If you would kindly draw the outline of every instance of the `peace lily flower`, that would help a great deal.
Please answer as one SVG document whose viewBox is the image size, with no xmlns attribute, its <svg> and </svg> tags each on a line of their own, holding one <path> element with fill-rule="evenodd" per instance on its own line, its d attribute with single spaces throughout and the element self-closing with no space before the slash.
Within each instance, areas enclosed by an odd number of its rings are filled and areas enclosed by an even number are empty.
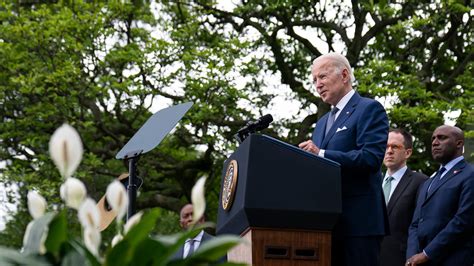
<svg viewBox="0 0 474 266">
<path fill-rule="evenodd" d="M 31 230 L 33 225 L 33 221 L 30 221 L 27 226 L 25 232 L 23 239 L 23 246 L 26 246 L 30 233 Z"/>
<path fill-rule="evenodd" d="M 196 223 L 203 215 L 205 211 L 206 205 L 206 203 L 204 193 L 204 189 L 205 185 L 206 177 L 203 176 L 197 181 L 192 189 L 191 194 L 191 199 L 193 207 L 193 223 Z"/>
<path fill-rule="evenodd" d="M 82 181 L 78 179 L 70 177 L 71 178 L 67 178 L 66 182 L 61 185 L 60 190 L 60 194 L 61 198 L 65 201 L 66 205 L 72 208 L 77 209 L 78 209 L 85 198 L 86 196 L 86 188 Z"/>
<path fill-rule="evenodd" d="M 141 211 L 135 214 L 128 220 L 124 226 L 124 235 L 126 235 L 132 227 L 139 223 L 143 214 L 143 212 Z"/>
<path fill-rule="evenodd" d="M 28 199 L 27 203 L 29 212 L 33 219 L 36 219 L 44 215 L 47 205 L 46 201 L 40 194 L 35 191 L 29 191 L 27 195 L 27 199 Z"/>
<path fill-rule="evenodd" d="M 61 175 L 65 178 L 67 178 L 71 176 L 77 168 L 82 158 L 83 151 L 83 147 L 81 139 L 77 131 L 72 127 L 67 124 L 64 124 L 56 130 L 53 134 L 50 140 L 49 145 L 49 150 L 52 158 L 55 164 L 59 170 Z"/>
<path fill-rule="evenodd" d="M 106 197 L 107 201 L 112 208 L 112 210 L 116 212 L 117 214 L 117 221 L 120 221 L 126 213 L 128 205 L 128 200 L 127 193 L 124 186 L 120 181 L 114 180 L 107 188 L 106 193 Z"/>
<path fill-rule="evenodd" d="M 46 252 L 46 248 L 45 244 L 48 234 L 48 230 L 46 230 L 41 237 L 39 245 L 39 250 L 38 250 L 40 254 L 45 254 Z M 28 241 L 29 236 L 31 231 L 32 230 L 34 221 L 30 221 L 32 222 L 29 222 L 26 228 L 25 233 L 23 239 L 23 246 L 26 246 Z"/>
<path fill-rule="evenodd" d="M 98 229 L 90 227 L 86 227 L 84 230 L 83 236 L 84 240 L 84 243 L 87 249 L 93 254 L 97 256 L 98 254 L 98 249 L 100 245 L 101 239 L 100 231 Z"/>
<path fill-rule="evenodd" d="M 96 229 L 98 229 L 100 225 L 100 215 L 99 210 L 96 203 L 93 199 L 89 198 L 86 198 L 83 202 L 79 208 L 78 214 L 79 220 L 84 228 L 86 228 L 90 227 Z"/>
<path fill-rule="evenodd" d="M 114 236 L 111 242 L 111 246 L 113 247 L 123 239 L 123 236 L 120 234 L 118 234 Z"/>
</svg>

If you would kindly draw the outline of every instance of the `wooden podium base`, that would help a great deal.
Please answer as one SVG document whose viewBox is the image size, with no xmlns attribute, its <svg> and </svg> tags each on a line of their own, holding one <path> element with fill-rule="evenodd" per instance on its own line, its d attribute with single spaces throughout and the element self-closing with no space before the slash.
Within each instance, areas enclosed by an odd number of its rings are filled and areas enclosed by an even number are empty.
<svg viewBox="0 0 474 266">
<path fill-rule="evenodd" d="M 260 266 L 322 266 L 331 265 L 331 232 L 327 231 L 316 231 L 294 230 L 277 229 L 255 228 L 249 228 L 240 235 L 249 243 L 239 245 L 228 252 L 228 261 L 231 262 L 245 263 L 249 265 Z"/>
</svg>

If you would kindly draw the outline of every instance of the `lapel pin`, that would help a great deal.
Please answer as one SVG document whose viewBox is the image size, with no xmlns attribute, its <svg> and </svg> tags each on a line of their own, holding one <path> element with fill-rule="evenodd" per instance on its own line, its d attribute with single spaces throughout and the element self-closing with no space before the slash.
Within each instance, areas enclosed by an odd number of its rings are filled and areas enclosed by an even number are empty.
<svg viewBox="0 0 474 266">
<path fill-rule="evenodd" d="M 456 174 L 461 171 L 459 170 L 454 170 L 453 174 Z"/>
<path fill-rule="evenodd" d="M 351 112 L 347 111 L 346 114 L 349 114 Z"/>
</svg>

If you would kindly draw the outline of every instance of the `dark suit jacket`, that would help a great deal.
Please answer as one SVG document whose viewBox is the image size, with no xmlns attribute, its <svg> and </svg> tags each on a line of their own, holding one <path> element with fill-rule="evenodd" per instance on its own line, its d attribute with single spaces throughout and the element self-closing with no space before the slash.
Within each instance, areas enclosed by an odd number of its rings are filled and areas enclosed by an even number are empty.
<svg viewBox="0 0 474 266">
<path fill-rule="evenodd" d="M 474 261 L 474 167 L 463 160 L 458 163 L 427 193 L 427 190 L 431 180 L 426 181 L 421 187 L 414 215 L 409 231 L 407 258 L 424 250 L 430 258 L 430 263 L 427 265 L 444 265 L 448 266 L 457 265 L 473 265 Z"/>
<path fill-rule="evenodd" d="M 409 227 L 412 220 L 414 211 L 416 206 L 416 201 L 420 185 L 428 178 L 426 175 L 412 171 L 408 168 L 401 178 L 388 202 L 387 208 L 390 230 L 390 235 L 384 237 L 381 247 L 381 251 L 380 262 L 381 266 L 402 266 L 406 261 L 406 256 L 408 232 Z"/>
<path fill-rule="evenodd" d="M 204 231 L 204 233 L 201 240 L 199 247 L 197 249 L 205 242 L 213 238 L 213 236 Z M 183 258 L 184 249 L 184 245 L 182 246 L 181 246 L 177 253 L 172 257 L 175 259 L 179 259 Z"/>
<path fill-rule="evenodd" d="M 383 236 L 388 230 L 388 222 L 385 210 L 385 203 L 381 186 L 382 179 L 381 172 L 381 166 L 385 152 L 388 135 L 388 121 L 386 113 L 382 105 L 378 102 L 372 99 L 362 97 L 356 92 L 341 112 L 325 138 L 324 135 L 328 113 L 317 122 L 313 135 L 313 142 L 320 148 L 325 150 L 325 157 L 341 164 L 342 209 L 341 222 L 343 236 Z"/>
</svg>

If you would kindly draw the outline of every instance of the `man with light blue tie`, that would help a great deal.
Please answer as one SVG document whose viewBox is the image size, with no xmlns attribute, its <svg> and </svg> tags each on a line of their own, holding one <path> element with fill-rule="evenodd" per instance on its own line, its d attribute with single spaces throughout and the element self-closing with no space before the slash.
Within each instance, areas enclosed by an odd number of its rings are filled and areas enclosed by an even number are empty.
<svg viewBox="0 0 474 266">
<path fill-rule="evenodd" d="M 187 239 L 184 245 L 180 247 L 178 251 L 173 257 L 173 259 L 183 259 L 189 257 L 193 253 L 205 242 L 215 237 L 202 230 L 196 235 L 192 238 Z M 182 207 L 180 214 L 180 225 L 183 230 L 188 230 L 192 226 L 193 210 L 193 204 L 187 204 Z M 225 256 L 219 260 L 215 263 L 218 264 L 223 263 L 227 261 L 227 257 Z M 204 215 L 201 219 L 196 222 L 196 224 L 203 224 L 205 221 Z"/>
<path fill-rule="evenodd" d="M 406 265 L 444 265 L 448 266 L 455 265 L 474 265 L 474 167 L 466 162 L 463 156 L 464 134 L 462 130 L 456 127 L 444 125 L 436 128 L 432 136 L 432 155 L 434 160 L 441 164 L 439 170 L 428 180 L 421 187 L 413 219 L 409 229 L 409 233 Z"/>
<path fill-rule="evenodd" d="M 411 170 L 407 165 L 407 161 L 413 153 L 413 138 L 411 134 L 402 128 L 390 130 L 384 160 L 384 164 L 387 169 L 382 186 L 387 206 L 387 210 L 390 228 L 390 235 L 384 237 L 381 247 L 381 253 L 380 258 L 381 266 L 397 266 L 404 265 L 406 260 L 408 229 L 412 220 L 420 185 L 424 183 L 428 177 L 423 174 Z"/>
<path fill-rule="evenodd" d="M 344 56 L 336 53 L 329 53 L 314 59 L 312 67 L 312 76 L 316 91 L 325 103 L 331 104 L 333 110 L 318 120 L 311 140 L 300 143 L 299 147 L 306 151 L 337 162 L 341 165 L 342 214 L 338 223 L 333 230 L 332 246 L 332 265 L 356 266 L 378 266 L 381 240 L 388 230 L 388 223 L 384 198 L 380 185 L 382 181 L 381 168 L 387 142 L 388 130 L 388 118 L 382 105 L 373 99 L 362 97 L 352 88 L 352 83 L 355 79 L 350 64 Z"/>
</svg>

